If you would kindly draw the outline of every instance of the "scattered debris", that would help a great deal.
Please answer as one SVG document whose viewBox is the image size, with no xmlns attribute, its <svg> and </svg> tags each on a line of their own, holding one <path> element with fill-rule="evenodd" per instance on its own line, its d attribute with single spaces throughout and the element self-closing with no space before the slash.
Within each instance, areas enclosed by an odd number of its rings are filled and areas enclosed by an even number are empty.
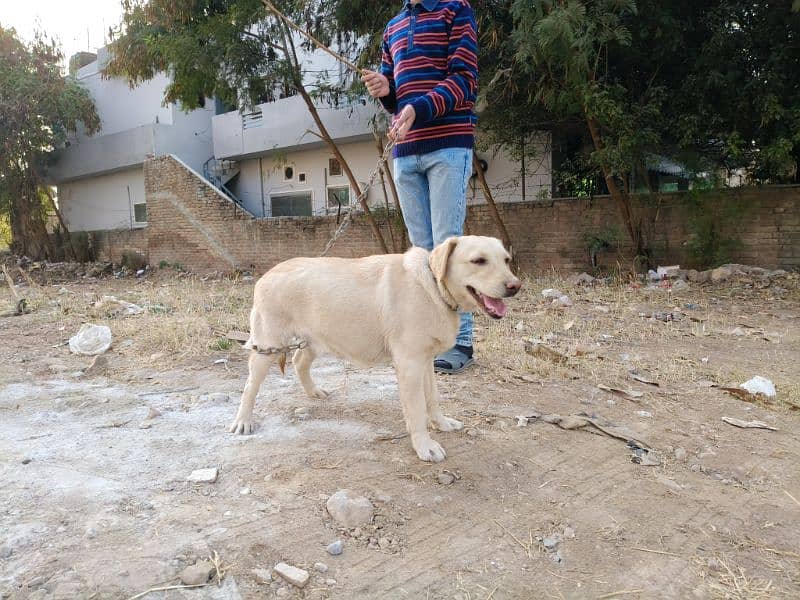
<svg viewBox="0 0 800 600">
<path fill-rule="evenodd" d="M 199 561 L 194 564 L 183 569 L 179 575 L 182 584 L 187 585 L 199 585 L 206 584 L 211 577 L 215 569 L 214 563 L 206 560 L 203 561 Z"/>
<path fill-rule="evenodd" d="M 325 573 L 328 571 L 328 567 L 325 563 L 319 562 L 315 562 L 314 565 L 315 570 L 321 573 Z"/>
<path fill-rule="evenodd" d="M 672 283 L 672 287 L 673 291 L 683 291 L 689 289 L 689 284 L 685 280 L 681 279 L 677 279 Z"/>
<path fill-rule="evenodd" d="M 778 431 L 778 429 L 758 420 L 745 421 L 740 419 L 723 416 L 722 421 L 734 426 L 741 428 L 753 428 L 764 429 L 772 431 Z"/>
<path fill-rule="evenodd" d="M 94 304 L 94 308 L 102 310 L 109 316 L 113 317 L 120 316 L 131 316 L 140 314 L 145 311 L 141 306 L 119 299 L 114 296 L 104 295 L 101 299 Z"/>
<path fill-rule="evenodd" d="M 528 417 L 519 415 L 515 417 L 517 421 L 516 426 L 519 427 L 524 427 L 528 425 Z"/>
<path fill-rule="evenodd" d="M 198 483 L 213 483 L 217 481 L 218 475 L 218 467 L 212 467 L 210 468 L 206 468 L 194 470 L 187 478 L 187 481 Z"/>
<path fill-rule="evenodd" d="M 268 584 L 272 582 L 272 577 L 270 569 L 260 569 L 253 569 L 251 572 L 258 583 Z"/>
<path fill-rule="evenodd" d="M 337 540 L 332 543 L 328 545 L 326 549 L 329 554 L 335 556 L 341 555 L 343 551 L 343 543 L 341 540 Z"/>
<path fill-rule="evenodd" d="M 755 376 L 746 382 L 739 385 L 739 387 L 755 395 L 763 395 L 771 398 L 776 396 L 776 389 L 772 381 L 766 378 L 759 376 Z"/>
<path fill-rule="evenodd" d="M 569 307 L 573 305 L 573 303 L 570 298 L 566 295 L 562 295 L 552 300 L 552 306 L 557 307 Z"/>
<path fill-rule="evenodd" d="M 591 416 L 581 413 L 569 415 L 565 417 L 557 414 L 547 414 L 533 413 L 532 415 L 525 417 L 529 422 L 537 420 L 556 425 L 563 429 L 570 430 L 583 428 L 589 426 L 593 427 L 605 435 L 622 440 L 630 444 L 632 443 L 642 448 L 649 449 L 651 445 L 644 441 L 640 435 L 626 427 L 612 424 L 607 422 L 601 422 L 599 417 Z"/>
<path fill-rule="evenodd" d="M 645 466 L 660 466 L 662 463 L 660 456 L 657 452 L 649 448 L 641 446 L 634 441 L 629 441 L 627 444 L 628 448 L 632 450 L 631 462 Z"/>
<path fill-rule="evenodd" d="M 666 487 L 671 491 L 676 493 L 683 490 L 683 486 L 672 480 L 660 474 L 656 476 L 656 480 L 660 483 Z"/>
<path fill-rule="evenodd" d="M 567 281 L 570 285 L 590 285 L 600 280 L 585 272 L 583 272 L 577 275 L 573 275 L 568 278 Z"/>
<path fill-rule="evenodd" d="M 110 328 L 104 325 L 97 325 L 86 323 L 79 330 L 76 334 L 69 339 L 69 347 L 71 352 L 75 354 L 86 355 L 98 355 L 104 353 L 110 348 L 112 341 L 112 334 Z"/>
<path fill-rule="evenodd" d="M 273 567 L 273 572 L 277 574 L 288 582 L 297 587 L 302 588 L 306 585 L 310 577 L 309 573 L 304 570 L 282 562 L 280 562 Z"/>
<path fill-rule="evenodd" d="M 680 265 L 672 265 L 670 266 L 658 266 L 656 272 L 660 280 L 661 279 L 673 279 L 679 277 L 681 273 Z"/>
<path fill-rule="evenodd" d="M 674 450 L 674 455 L 676 460 L 680 461 L 684 461 L 687 457 L 687 453 L 685 449 L 680 447 L 679 447 Z"/>
<path fill-rule="evenodd" d="M 683 317 L 680 312 L 676 312 L 654 311 L 651 316 L 652 319 L 664 322 L 680 321 Z"/>
<path fill-rule="evenodd" d="M 525 351 L 529 354 L 538 358 L 558 363 L 565 363 L 569 360 L 567 356 L 547 346 L 540 342 L 533 339 L 524 340 Z"/>
<path fill-rule="evenodd" d="M 345 527 L 355 527 L 372 521 L 374 509 L 370 501 L 365 497 L 356 495 L 349 490 L 344 489 L 338 491 L 329 498 L 326 504 L 327 511 L 336 522 Z"/>
<path fill-rule="evenodd" d="M 652 417 L 652 412 L 643 410 L 641 410 L 636 412 L 637 415 L 643 417 L 648 418 Z"/>
</svg>

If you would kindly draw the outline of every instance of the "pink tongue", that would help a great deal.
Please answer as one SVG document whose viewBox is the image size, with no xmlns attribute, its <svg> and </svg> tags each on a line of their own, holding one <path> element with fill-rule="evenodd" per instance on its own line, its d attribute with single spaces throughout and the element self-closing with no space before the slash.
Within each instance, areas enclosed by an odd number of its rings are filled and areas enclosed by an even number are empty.
<svg viewBox="0 0 800 600">
<path fill-rule="evenodd" d="M 497 299 L 489 297 L 485 295 L 481 294 L 481 298 L 485 305 L 493 310 L 495 314 L 501 317 L 505 315 L 507 308 L 501 299 Z"/>
</svg>

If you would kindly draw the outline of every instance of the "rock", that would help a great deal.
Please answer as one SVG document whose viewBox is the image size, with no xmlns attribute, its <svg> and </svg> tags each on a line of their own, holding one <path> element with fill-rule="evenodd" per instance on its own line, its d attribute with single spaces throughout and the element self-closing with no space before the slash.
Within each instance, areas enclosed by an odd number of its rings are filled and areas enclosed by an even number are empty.
<svg viewBox="0 0 800 600">
<path fill-rule="evenodd" d="M 30 457 L 25 457 L 21 460 L 21 464 L 25 465 L 29 464 L 32 460 Z"/>
<path fill-rule="evenodd" d="M 561 540 L 561 536 L 556 533 L 546 537 L 541 541 L 546 549 L 551 550 L 555 549 L 558 544 L 559 544 Z"/>
<path fill-rule="evenodd" d="M 640 410 L 635 413 L 639 416 L 646 418 L 652 417 L 652 412 L 643 410 Z"/>
<path fill-rule="evenodd" d="M 575 533 L 573 528 L 569 527 L 565 527 L 563 531 L 563 538 L 566 539 L 574 539 L 575 537 Z"/>
<path fill-rule="evenodd" d="M 378 541 L 378 546 L 382 549 L 386 549 L 390 547 L 391 543 L 389 539 L 385 537 L 381 537 Z"/>
<path fill-rule="evenodd" d="M 325 580 L 326 585 L 333 586 L 335 586 L 337 582 L 336 581 L 335 579 L 329 578 Z"/>
<path fill-rule="evenodd" d="M 198 585 L 207 583 L 211 576 L 211 575 L 215 568 L 213 564 L 209 561 L 199 561 L 193 565 L 185 567 L 179 575 L 182 584 L 187 585 Z"/>
<path fill-rule="evenodd" d="M 687 453 L 685 449 L 679 447 L 674 450 L 675 459 L 679 461 L 683 461 L 687 458 Z"/>
<path fill-rule="evenodd" d="M 344 489 L 337 492 L 330 497 L 326 504 L 328 512 L 336 522 L 345 527 L 354 527 L 371 522 L 374 511 L 372 504 L 368 499 L 362 496 L 358 496 L 349 490 Z"/>
<path fill-rule="evenodd" d="M 4 546 L 0 546 L 0 559 L 6 559 L 12 556 L 13 552 L 13 548 L 12 547 L 7 545 L 2 545 Z"/>
<path fill-rule="evenodd" d="M 443 471 L 437 475 L 437 482 L 442 485 L 451 485 L 455 480 L 455 476 L 448 471 Z"/>
<path fill-rule="evenodd" d="M 187 481 L 198 483 L 215 483 L 218 477 L 218 469 L 216 466 L 211 468 L 207 468 L 194 470 L 187 478 Z"/>
<path fill-rule="evenodd" d="M 514 327 L 515 331 L 523 331 L 525 326 L 523 321 L 519 321 Z"/>
<path fill-rule="evenodd" d="M 343 542 L 340 540 L 338 540 L 328 545 L 326 549 L 329 554 L 335 556 L 341 555 L 343 551 Z"/>
<path fill-rule="evenodd" d="M 98 355 L 105 352 L 110 348 L 112 341 L 112 334 L 110 328 L 104 325 L 97 325 L 85 323 L 74 336 L 69 339 L 69 347 L 71 352 L 75 354 L 86 355 Z"/>
<path fill-rule="evenodd" d="M 542 290 L 541 295 L 546 299 L 556 299 L 563 295 L 561 291 L 556 289 L 550 288 Z"/>
<path fill-rule="evenodd" d="M 308 572 L 304 570 L 282 562 L 280 562 L 274 566 L 273 572 L 277 574 L 285 580 L 295 586 L 303 589 L 310 577 Z"/>
<path fill-rule="evenodd" d="M 718 283 L 723 282 L 729 279 L 734 273 L 733 269 L 728 266 L 721 266 L 711 271 L 710 278 L 712 283 Z"/>
<path fill-rule="evenodd" d="M 766 378 L 759 376 L 755 376 L 746 382 L 739 385 L 739 387 L 753 394 L 760 394 L 769 397 L 776 397 L 776 389 L 772 381 Z"/>
<path fill-rule="evenodd" d="M 88 527 L 85 533 L 86 538 L 90 539 L 94 539 L 96 537 L 97 533 L 96 529 L 92 527 Z"/>
<path fill-rule="evenodd" d="M 690 287 L 688 283 L 682 279 L 677 279 L 672 283 L 673 290 L 678 291 L 682 291 L 686 290 Z"/>
<path fill-rule="evenodd" d="M 245 487 L 239 490 L 240 495 L 248 495 L 252 492 L 251 491 L 249 487 Z"/>
<path fill-rule="evenodd" d="M 328 571 L 328 567 L 325 563 L 319 562 L 315 562 L 314 565 L 315 570 L 316 570 L 321 573 L 324 573 Z"/>
<path fill-rule="evenodd" d="M 558 298 L 553 299 L 552 304 L 553 306 L 564 307 L 568 307 L 573 305 L 572 300 L 571 302 L 570 298 L 566 295 L 561 294 Z"/>
<path fill-rule="evenodd" d="M 271 573 L 269 569 L 253 569 L 251 572 L 258 583 L 268 584 L 272 582 L 272 578 Z"/>
<path fill-rule="evenodd" d="M 708 270 L 697 272 L 699 271 L 691 270 L 687 272 L 687 277 L 690 282 L 703 284 L 704 283 L 708 283 L 711 281 L 711 277 L 712 271 Z"/>
</svg>

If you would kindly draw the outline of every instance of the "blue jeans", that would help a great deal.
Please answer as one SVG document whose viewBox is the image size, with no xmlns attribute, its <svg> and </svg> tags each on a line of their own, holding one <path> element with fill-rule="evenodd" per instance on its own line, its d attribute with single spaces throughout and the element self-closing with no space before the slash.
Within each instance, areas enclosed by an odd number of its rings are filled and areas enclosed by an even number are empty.
<svg viewBox="0 0 800 600">
<path fill-rule="evenodd" d="M 394 158 L 394 176 L 402 212 L 411 242 L 415 246 L 430 250 L 449 237 L 462 235 L 466 214 L 466 195 L 468 180 L 472 172 L 472 149 L 460 148 L 447 148 L 427 153 Z M 472 346 L 473 317 L 471 313 L 459 312 L 460 328 L 456 341 L 457 345 Z"/>
</svg>

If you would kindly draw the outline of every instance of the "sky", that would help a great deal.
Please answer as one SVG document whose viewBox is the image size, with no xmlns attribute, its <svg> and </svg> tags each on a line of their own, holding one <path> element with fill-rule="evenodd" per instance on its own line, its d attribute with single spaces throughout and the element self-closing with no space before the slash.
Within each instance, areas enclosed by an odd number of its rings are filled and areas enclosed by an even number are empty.
<svg viewBox="0 0 800 600">
<path fill-rule="evenodd" d="M 55 37 L 60 41 L 65 58 L 65 65 L 71 55 L 79 51 L 95 52 L 97 48 L 103 46 L 107 40 L 108 27 L 118 23 L 122 14 L 120 0 L 79 0 L 71 2 L 67 0 L 0 0 L 0 23 L 5 28 L 15 28 L 19 37 L 27 41 L 32 39 L 35 30 L 39 29 Z"/>
</svg>

